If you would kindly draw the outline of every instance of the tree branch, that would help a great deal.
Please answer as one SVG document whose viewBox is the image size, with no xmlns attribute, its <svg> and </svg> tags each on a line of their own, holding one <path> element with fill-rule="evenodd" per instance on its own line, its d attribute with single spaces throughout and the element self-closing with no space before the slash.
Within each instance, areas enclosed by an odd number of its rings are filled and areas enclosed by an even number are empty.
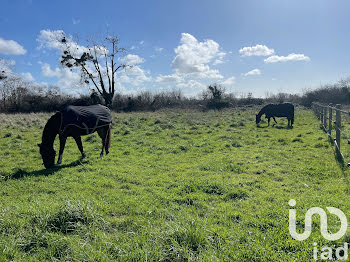
<svg viewBox="0 0 350 262">
<path fill-rule="evenodd" d="M 94 52 L 95 55 L 95 59 L 93 59 L 93 63 L 97 72 L 98 72 L 98 74 L 100 82 L 101 88 L 103 92 L 103 93 L 107 93 L 106 92 L 104 85 L 103 78 L 100 68 L 98 61 L 97 55 L 96 46 L 97 45 L 93 44 Z"/>
<path fill-rule="evenodd" d="M 90 79 L 93 83 L 97 90 L 100 94 L 102 97 L 102 92 L 100 90 L 98 86 L 94 80 L 93 76 L 92 75 L 86 68 L 84 65 L 81 65 L 81 66 L 83 69 L 85 73 L 86 74 L 87 74 Z"/>
<path fill-rule="evenodd" d="M 109 73 L 108 61 L 106 52 L 104 52 L 105 60 L 106 70 L 108 79 L 109 89 L 110 94 L 112 90 L 111 85 L 111 79 Z"/>
</svg>

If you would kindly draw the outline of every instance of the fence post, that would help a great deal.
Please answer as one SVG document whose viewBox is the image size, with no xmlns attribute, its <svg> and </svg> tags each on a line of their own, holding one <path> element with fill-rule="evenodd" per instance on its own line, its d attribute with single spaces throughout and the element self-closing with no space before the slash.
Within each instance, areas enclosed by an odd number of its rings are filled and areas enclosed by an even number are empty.
<svg viewBox="0 0 350 262">
<path fill-rule="evenodd" d="M 325 131 L 327 132 L 327 108 L 329 107 L 325 106 L 323 110 L 324 114 L 323 123 Z"/>
<path fill-rule="evenodd" d="M 322 109 L 321 105 L 318 105 L 319 121 L 322 121 Z"/>
<path fill-rule="evenodd" d="M 318 118 L 320 122 L 321 120 L 321 107 L 322 106 L 318 105 Z"/>
<path fill-rule="evenodd" d="M 332 104 L 329 104 L 329 123 L 328 130 L 329 136 L 331 136 L 332 128 Z"/>
<path fill-rule="evenodd" d="M 340 106 L 342 105 L 338 104 L 336 106 L 336 151 L 337 149 L 338 153 L 342 153 L 340 151 L 340 135 L 341 119 L 341 112 L 338 110 L 340 110 Z"/>
<path fill-rule="evenodd" d="M 320 121 L 323 125 L 323 112 L 324 114 L 323 108 L 324 107 L 320 106 Z"/>
</svg>

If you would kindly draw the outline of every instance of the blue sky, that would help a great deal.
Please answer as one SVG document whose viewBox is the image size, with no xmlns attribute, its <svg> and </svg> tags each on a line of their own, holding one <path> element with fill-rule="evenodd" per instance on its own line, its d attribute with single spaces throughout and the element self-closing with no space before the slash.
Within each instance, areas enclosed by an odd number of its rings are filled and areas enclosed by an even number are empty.
<svg viewBox="0 0 350 262">
<path fill-rule="evenodd" d="M 128 50 L 121 58 L 134 64 L 134 70 L 119 74 L 118 91 L 126 93 L 147 90 L 155 91 L 180 89 L 187 95 L 199 94 L 208 84 L 217 83 L 224 85 L 229 92 L 234 92 L 238 95 L 251 92 L 256 96 L 263 96 L 268 92 L 273 93 L 282 92 L 299 93 L 308 88 L 317 88 L 320 84 L 333 83 L 350 76 L 350 36 L 349 1 L 291 1 L 271 0 L 259 1 L 205 0 L 111 1 L 29 1 L 3 0 L 0 11 L 0 58 L 11 64 L 14 72 L 38 84 L 53 84 L 59 86 L 64 92 L 81 93 L 87 88 L 78 86 L 79 72 L 69 72 L 59 65 L 60 49 L 55 46 L 50 37 L 62 32 L 72 36 L 81 46 L 87 37 L 94 38 L 114 34 L 120 38 L 120 44 Z"/>
</svg>

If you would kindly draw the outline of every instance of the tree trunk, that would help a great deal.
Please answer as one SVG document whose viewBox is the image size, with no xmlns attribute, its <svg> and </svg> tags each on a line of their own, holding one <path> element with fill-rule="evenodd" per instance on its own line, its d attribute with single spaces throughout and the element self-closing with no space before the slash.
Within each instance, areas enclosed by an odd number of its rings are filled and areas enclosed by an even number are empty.
<svg viewBox="0 0 350 262">
<path fill-rule="evenodd" d="M 103 97 L 105 101 L 105 106 L 108 106 L 106 107 L 111 108 L 114 94 L 112 93 L 103 92 Z"/>
</svg>

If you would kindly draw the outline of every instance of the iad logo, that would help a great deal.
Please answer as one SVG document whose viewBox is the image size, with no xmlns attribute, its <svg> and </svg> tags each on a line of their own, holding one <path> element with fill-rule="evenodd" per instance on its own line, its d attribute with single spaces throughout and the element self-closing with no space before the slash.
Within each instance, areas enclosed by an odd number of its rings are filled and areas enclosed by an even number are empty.
<svg viewBox="0 0 350 262">
<path fill-rule="evenodd" d="M 306 239 L 310 236 L 312 229 L 312 215 L 317 214 L 320 216 L 320 227 L 322 236 L 327 240 L 332 241 L 340 239 L 346 232 L 347 228 L 347 219 L 345 215 L 342 211 L 337 208 L 333 207 L 326 207 L 329 212 L 338 216 L 341 222 L 341 228 L 337 233 L 333 234 L 328 233 L 327 226 L 327 215 L 323 208 L 316 207 L 312 207 L 306 212 L 305 217 L 305 229 L 304 233 L 299 234 L 296 230 L 296 209 L 289 209 L 289 231 L 291 236 L 296 240 L 302 241 Z M 293 199 L 289 200 L 289 204 L 292 208 L 296 205 L 296 201 Z"/>
<path fill-rule="evenodd" d="M 334 241 L 339 239 L 344 236 L 346 232 L 348 224 L 347 223 L 347 219 L 345 215 L 342 211 L 337 208 L 333 207 L 326 207 L 327 210 L 332 214 L 336 215 L 340 220 L 341 226 L 338 232 L 333 234 L 328 232 L 327 227 L 327 215 L 324 209 L 317 207 L 312 207 L 306 212 L 305 217 L 305 225 L 303 234 L 296 231 L 296 209 L 289 209 L 289 230 L 290 234 L 295 240 L 302 241 L 306 239 L 310 236 L 312 229 L 312 217 L 315 213 L 320 216 L 320 228 L 322 236 L 327 240 Z M 344 247 L 340 247 L 336 249 L 335 255 L 337 259 L 342 260 L 348 258 L 348 243 L 344 243 Z M 321 249 L 322 252 L 320 258 L 323 259 L 332 259 L 332 248 L 327 246 L 326 246 Z M 317 260 L 318 256 L 317 243 L 314 243 L 313 254 L 314 259 Z M 293 207 L 296 205 L 296 201 L 293 199 L 289 199 L 289 206 Z M 341 255 L 340 253 L 344 253 Z"/>
</svg>

